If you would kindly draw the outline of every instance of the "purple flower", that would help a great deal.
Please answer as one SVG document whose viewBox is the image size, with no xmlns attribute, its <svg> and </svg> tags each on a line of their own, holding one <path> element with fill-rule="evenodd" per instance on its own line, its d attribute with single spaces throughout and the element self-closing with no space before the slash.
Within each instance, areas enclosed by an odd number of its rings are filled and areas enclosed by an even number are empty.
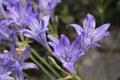
<svg viewBox="0 0 120 80">
<path fill-rule="evenodd" d="M 2 43 L 9 44 L 10 42 L 14 43 L 12 42 L 18 41 L 17 35 L 13 28 L 14 27 L 9 27 L 7 26 L 9 22 L 6 20 L 2 20 L 0 23 L 0 43 Z"/>
<path fill-rule="evenodd" d="M 30 30 L 26 29 L 21 30 L 20 33 L 21 33 L 26 36 L 34 39 L 44 46 L 44 47 L 48 48 L 48 45 L 46 35 L 46 31 L 48 30 L 47 26 L 49 22 L 50 15 L 48 15 L 44 17 L 40 20 L 36 18 L 31 19 L 29 26 Z"/>
<path fill-rule="evenodd" d="M 32 13 L 32 5 L 30 1 L 28 0 L 27 1 L 24 5 L 23 7 L 21 0 L 16 0 L 16 1 L 13 6 L 9 6 L 7 7 L 8 11 L 8 13 L 7 14 L 10 19 L 11 19 L 11 23 L 15 23 L 17 25 L 21 27 L 27 25 L 28 25 L 29 21 L 29 19 L 30 19 L 36 16 L 36 14 Z"/>
<path fill-rule="evenodd" d="M 18 55 L 16 50 L 14 46 L 15 45 L 10 45 L 10 49 L 12 50 L 8 51 L 4 51 L 4 54 L 1 53 L 0 56 L 0 63 L 1 61 L 0 65 L 1 63 L 0 68 L 0 72 L 1 74 L 5 74 L 9 71 L 11 71 L 14 76 L 15 74 L 16 80 L 24 80 L 23 73 L 22 75 L 22 70 L 29 69 L 30 68 L 34 68 L 38 69 L 38 67 L 34 64 L 30 62 L 24 62 L 28 57 L 29 59 L 30 52 L 31 52 L 30 48 L 26 48 L 22 53 Z"/>
<path fill-rule="evenodd" d="M 104 36 L 108 36 L 111 34 L 106 30 L 109 28 L 110 24 L 108 23 L 104 24 L 99 27 L 95 29 L 95 26 L 96 24 L 94 16 L 90 14 L 87 14 L 87 15 L 84 20 L 83 23 L 83 30 L 82 27 L 76 24 L 71 24 L 67 26 L 73 26 L 75 29 L 78 35 L 81 35 L 82 39 L 81 44 L 82 49 L 85 51 L 86 51 L 92 46 L 100 46 L 98 43 L 99 39 L 100 41 Z"/>
<path fill-rule="evenodd" d="M 40 0 L 36 2 L 40 3 L 39 4 L 39 6 L 40 12 L 42 10 L 46 12 L 46 14 L 52 15 L 54 12 L 54 8 L 55 8 L 57 4 L 61 2 L 61 0 Z M 35 0 L 35 1 L 36 1 L 37 0 Z"/>
<path fill-rule="evenodd" d="M 56 38 L 52 36 L 47 36 L 53 41 L 48 43 L 54 48 L 54 50 L 53 55 L 57 58 L 62 62 L 64 67 L 71 72 L 75 72 L 74 65 L 74 63 L 78 60 L 80 56 L 84 54 L 84 53 L 80 48 L 81 40 L 81 36 L 78 36 L 70 45 L 70 42 L 68 38 L 63 34 L 62 33 L 60 40 L 60 41 L 56 39 Z"/>
</svg>

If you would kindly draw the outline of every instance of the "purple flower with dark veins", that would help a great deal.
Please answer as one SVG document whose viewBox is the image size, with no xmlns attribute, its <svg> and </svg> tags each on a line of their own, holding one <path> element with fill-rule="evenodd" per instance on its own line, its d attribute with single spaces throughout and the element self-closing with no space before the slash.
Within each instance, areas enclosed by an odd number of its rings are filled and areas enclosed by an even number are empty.
<svg viewBox="0 0 120 80">
<path fill-rule="evenodd" d="M 14 46 L 14 45 L 11 44 L 10 47 L 10 51 L 4 51 L 4 53 L 0 53 L 0 74 L 3 75 L 1 74 L 6 74 L 8 72 L 12 72 L 13 76 L 14 74 L 16 78 L 16 80 L 24 80 L 24 77 L 22 73 L 22 70 L 33 68 L 38 69 L 38 68 L 34 63 L 28 62 L 24 62 L 25 60 L 29 58 L 31 50 L 30 48 L 26 48 L 21 54 L 17 54 L 17 52 Z"/>
<path fill-rule="evenodd" d="M 35 0 L 38 4 L 39 2 L 38 6 L 39 5 L 40 12 L 41 10 L 45 11 L 46 14 L 52 15 L 54 12 L 54 8 L 55 8 L 57 4 L 61 2 L 61 0 Z"/>
<path fill-rule="evenodd" d="M 81 40 L 81 36 L 78 36 L 70 45 L 70 42 L 68 38 L 63 34 L 62 33 L 60 40 L 59 40 L 52 36 L 47 36 L 53 41 L 48 43 L 54 48 L 54 50 L 53 55 L 57 58 L 62 62 L 64 67 L 71 72 L 75 72 L 74 65 L 74 63 L 78 60 L 80 56 L 84 54 L 83 50 L 80 49 Z"/>
<path fill-rule="evenodd" d="M 11 23 L 14 23 L 18 26 L 22 27 L 29 24 L 29 19 L 30 19 L 36 16 L 37 15 L 33 13 L 32 9 L 32 5 L 30 1 L 31 0 L 27 0 L 25 4 L 24 5 L 23 7 L 21 0 L 16 0 L 16 1 L 13 6 L 9 6 L 7 7 L 8 11 L 7 16 L 8 14 L 8 18 L 10 18 Z"/>
<path fill-rule="evenodd" d="M 74 27 L 78 35 L 81 35 L 82 39 L 81 44 L 81 48 L 85 51 L 86 51 L 92 46 L 100 46 L 98 43 L 98 41 L 102 39 L 103 37 L 108 36 L 110 35 L 109 31 L 106 30 L 109 28 L 110 24 L 108 23 L 104 24 L 99 27 L 98 27 L 95 29 L 96 24 L 94 16 L 90 14 L 87 14 L 87 15 L 84 20 L 83 23 L 83 28 L 80 26 L 76 24 L 71 24 L 66 27 L 71 26 L 73 26 L 73 29 Z"/>
<path fill-rule="evenodd" d="M 26 29 L 23 29 L 19 32 L 26 36 L 34 39 L 44 46 L 44 47 L 48 49 L 49 46 L 48 45 L 46 35 L 46 31 L 49 29 L 47 28 L 49 21 L 50 15 L 46 15 L 48 16 L 44 16 L 40 21 L 38 18 L 35 18 L 31 19 L 29 26 L 30 30 Z"/>
</svg>

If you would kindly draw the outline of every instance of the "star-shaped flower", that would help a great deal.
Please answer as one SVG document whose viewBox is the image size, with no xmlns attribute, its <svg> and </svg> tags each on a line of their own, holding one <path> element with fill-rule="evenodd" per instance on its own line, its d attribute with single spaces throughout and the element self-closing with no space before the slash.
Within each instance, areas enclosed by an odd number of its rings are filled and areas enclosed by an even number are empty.
<svg viewBox="0 0 120 80">
<path fill-rule="evenodd" d="M 49 21 L 50 15 L 46 15 L 48 16 L 44 16 L 41 20 L 37 18 L 35 18 L 31 19 L 29 26 L 30 30 L 26 29 L 23 29 L 19 32 L 26 36 L 34 39 L 44 46 L 44 47 L 48 48 L 48 45 L 46 35 L 46 31 L 49 29 L 47 28 Z"/>
<path fill-rule="evenodd" d="M 71 72 L 75 72 L 74 65 L 74 64 L 80 57 L 80 56 L 84 54 L 83 50 L 80 49 L 81 40 L 81 36 L 78 36 L 70 45 L 70 42 L 68 38 L 63 34 L 62 33 L 60 40 L 59 40 L 52 36 L 47 36 L 53 41 L 48 43 L 54 48 L 54 50 L 53 55 L 57 58 L 62 62 L 64 67 Z"/>
<path fill-rule="evenodd" d="M 98 41 L 102 39 L 103 37 L 108 36 L 110 35 L 109 31 L 106 30 L 109 28 L 110 24 L 108 23 L 104 24 L 99 27 L 98 27 L 95 29 L 96 24 L 94 16 L 90 14 L 87 14 L 87 15 L 84 20 L 83 23 L 83 28 L 80 26 L 76 24 L 71 24 L 66 27 L 71 26 L 73 26 L 75 29 L 78 35 L 81 35 L 82 39 L 81 44 L 82 49 L 85 51 L 86 51 L 92 46 L 100 46 L 98 43 Z"/>
<path fill-rule="evenodd" d="M 37 15 L 33 13 L 32 9 L 32 5 L 30 1 L 28 0 L 27 0 L 25 4 L 23 6 L 21 0 L 16 0 L 13 6 L 7 6 L 8 11 L 7 16 L 8 14 L 8 18 L 10 18 L 11 23 L 14 23 L 18 26 L 22 27 L 29 24 L 29 19 L 30 19 L 36 16 Z"/>
<path fill-rule="evenodd" d="M 28 62 L 24 62 L 27 58 L 28 60 L 31 51 L 30 48 L 26 48 L 22 53 L 18 55 L 16 50 L 13 44 L 11 44 L 10 47 L 11 50 L 9 51 L 4 51 L 4 53 L 1 53 L 0 56 L 0 63 L 1 61 L 0 66 L 0 72 L 1 76 L 3 74 L 8 74 L 6 73 L 10 71 L 10 73 L 11 71 L 14 76 L 15 74 L 16 80 L 24 80 L 23 73 L 22 75 L 22 70 L 33 68 L 38 69 L 38 68 L 34 63 Z"/>
</svg>

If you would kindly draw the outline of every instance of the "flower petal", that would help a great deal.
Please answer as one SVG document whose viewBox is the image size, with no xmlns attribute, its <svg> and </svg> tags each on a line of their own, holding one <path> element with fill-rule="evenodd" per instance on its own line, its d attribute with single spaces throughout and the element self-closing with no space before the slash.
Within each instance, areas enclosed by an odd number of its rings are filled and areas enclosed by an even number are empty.
<svg viewBox="0 0 120 80">
<path fill-rule="evenodd" d="M 89 45 L 92 46 L 96 46 L 100 47 L 100 44 L 96 43 L 98 42 L 93 42 Z"/>
<path fill-rule="evenodd" d="M 71 53 L 74 53 L 76 50 L 80 49 L 81 43 L 81 36 L 78 36 L 72 43 L 70 47 Z"/>
<path fill-rule="evenodd" d="M 70 42 L 68 38 L 68 37 L 63 34 L 62 33 L 61 38 L 59 44 L 61 47 L 66 47 L 70 46 Z"/>
<path fill-rule="evenodd" d="M 18 61 L 20 62 L 20 64 L 24 63 L 25 60 L 29 58 L 31 52 L 31 48 L 30 47 L 26 48 L 18 57 Z"/>
<path fill-rule="evenodd" d="M 56 44 L 60 43 L 59 42 L 58 39 L 57 39 L 53 36 L 52 35 L 48 35 L 48 38 Z"/>
<path fill-rule="evenodd" d="M 22 75 L 22 70 L 18 61 L 16 61 L 15 66 L 15 74 L 16 80 L 24 80 L 23 73 Z"/>
<path fill-rule="evenodd" d="M 90 14 L 87 14 L 87 15 L 84 20 L 83 23 L 83 28 L 86 33 L 91 32 L 89 31 L 94 30 L 95 26 L 95 22 L 96 24 L 94 16 Z"/>
<path fill-rule="evenodd" d="M 47 43 L 55 49 L 55 48 L 59 45 L 53 42 L 49 42 Z"/>
<path fill-rule="evenodd" d="M 16 59 L 17 58 L 17 54 L 16 49 L 14 45 L 15 44 L 10 44 L 10 48 L 11 58 Z"/>
<path fill-rule="evenodd" d="M 30 1 L 31 0 L 27 0 L 25 4 L 24 5 L 25 13 L 33 12 L 32 11 L 32 5 Z"/>
<path fill-rule="evenodd" d="M 23 70 L 34 68 L 35 69 L 39 69 L 36 64 L 35 64 L 31 62 L 26 62 L 22 64 L 21 67 Z"/>
<path fill-rule="evenodd" d="M 0 75 L 0 80 L 16 80 L 12 77 L 7 75 L 8 74 L 2 74 L 4 75 Z"/>
<path fill-rule="evenodd" d="M 110 33 L 105 31 L 109 28 L 110 24 L 108 23 L 106 24 L 104 24 L 99 27 L 95 29 L 94 34 L 93 41 L 96 42 L 100 40 L 105 36 L 110 35 L 108 34 Z"/>
<path fill-rule="evenodd" d="M 76 31 L 78 35 L 81 35 L 81 33 L 83 30 L 81 26 L 76 24 L 71 24 L 67 25 L 67 29 L 69 26 L 72 26 Z"/>
<path fill-rule="evenodd" d="M 35 33 L 40 31 L 41 29 L 41 27 L 39 22 L 37 18 L 34 18 L 30 19 L 29 27 L 32 32 Z"/>
<path fill-rule="evenodd" d="M 14 4 L 16 11 L 17 12 L 19 13 L 17 14 L 21 16 L 23 13 L 23 8 L 20 0 L 16 0 L 16 3 Z"/>
<path fill-rule="evenodd" d="M 61 36 L 61 38 L 59 44 L 59 46 L 57 48 L 58 51 L 63 58 L 64 58 L 68 57 L 65 55 L 69 55 L 70 43 L 69 39 L 67 37 L 67 35 L 66 37 L 63 33 Z"/>
<path fill-rule="evenodd" d="M 28 37 L 33 38 L 34 38 L 34 33 L 32 31 L 25 29 L 23 29 L 19 31 L 20 33 Z"/>
<path fill-rule="evenodd" d="M 84 51 L 80 50 L 76 53 L 75 54 L 74 53 L 70 62 L 75 63 L 80 57 L 80 56 L 84 55 Z"/>
<path fill-rule="evenodd" d="M 49 22 L 50 16 L 51 15 L 46 15 L 48 16 L 44 16 L 41 21 L 40 24 L 42 29 L 47 27 Z"/>
<path fill-rule="evenodd" d="M 42 32 L 38 34 L 36 38 L 36 42 L 37 41 L 41 44 L 46 48 L 49 49 L 49 46 L 47 40 L 46 33 L 44 32 Z"/>
<path fill-rule="evenodd" d="M 10 0 L 1 0 L 0 2 L 5 5 L 10 6 L 14 4 L 14 1 Z"/>
<path fill-rule="evenodd" d="M 68 70 L 73 73 L 74 71 L 75 73 L 75 70 L 73 64 L 74 63 L 64 63 L 63 66 Z"/>
</svg>

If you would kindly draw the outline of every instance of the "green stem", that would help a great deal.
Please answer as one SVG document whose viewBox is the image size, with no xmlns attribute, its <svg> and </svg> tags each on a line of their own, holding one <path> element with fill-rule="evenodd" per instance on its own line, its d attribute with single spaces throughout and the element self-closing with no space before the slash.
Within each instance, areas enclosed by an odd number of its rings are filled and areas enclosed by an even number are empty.
<svg viewBox="0 0 120 80">
<path fill-rule="evenodd" d="M 69 75 L 69 73 L 63 70 L 56 62 L 53 58 L 49 56 L 48 58 L 49 58 L 55 67 L 56 67 L 64 73 L 68 75 Z"/>
<path fill-rule="evenodd" d="M 34 79 L 31 79 L 31 78 L 27 73 L 23 72 L 23 74 L 27 79 L 32 80 Z"/>
<path fill-rule="evenodd" d="M 33 56 L 30 56 L 30 59 L 36 63 L 41 69 L 42 71 L 43 69 L 43 71 L 50 79 L 51 80 L 55 80 L 52 76 L 52 74 L 47 71 L 44 67 L 45 66 L 43 66 L 36 60 L 35 59 Z"/>
<path fill-rule="evenodd" d="M 44 64 L 55 74 L 58 78 L 62 78 L 61 77 L 56 70 L 47 63 L 34 49 L 32 49 L 33 54 Z"/>
<path fill-rule="evenodd" d="M 76 74 L 72 74 L 73 78 L 75 78 L 75 80 L 82 80 L 82 78 L 80 77 L 75 73 Z"/>
<path fill-rule="evenodd" d="M 77 80 L 83 80 L 75 74 L 69 74 L 69 75 L 63 78 L 59 79 L 56 80 L 74 80 L 72 79 Z"/>
<path fill-rule="evenodd" d="M 19 38 L 20 36 L 21 41 L 23 41 L 24 43 L 25 39 L 24 41 L 24 36 L 22 34 L 18 33 Z"/>
</svg>

